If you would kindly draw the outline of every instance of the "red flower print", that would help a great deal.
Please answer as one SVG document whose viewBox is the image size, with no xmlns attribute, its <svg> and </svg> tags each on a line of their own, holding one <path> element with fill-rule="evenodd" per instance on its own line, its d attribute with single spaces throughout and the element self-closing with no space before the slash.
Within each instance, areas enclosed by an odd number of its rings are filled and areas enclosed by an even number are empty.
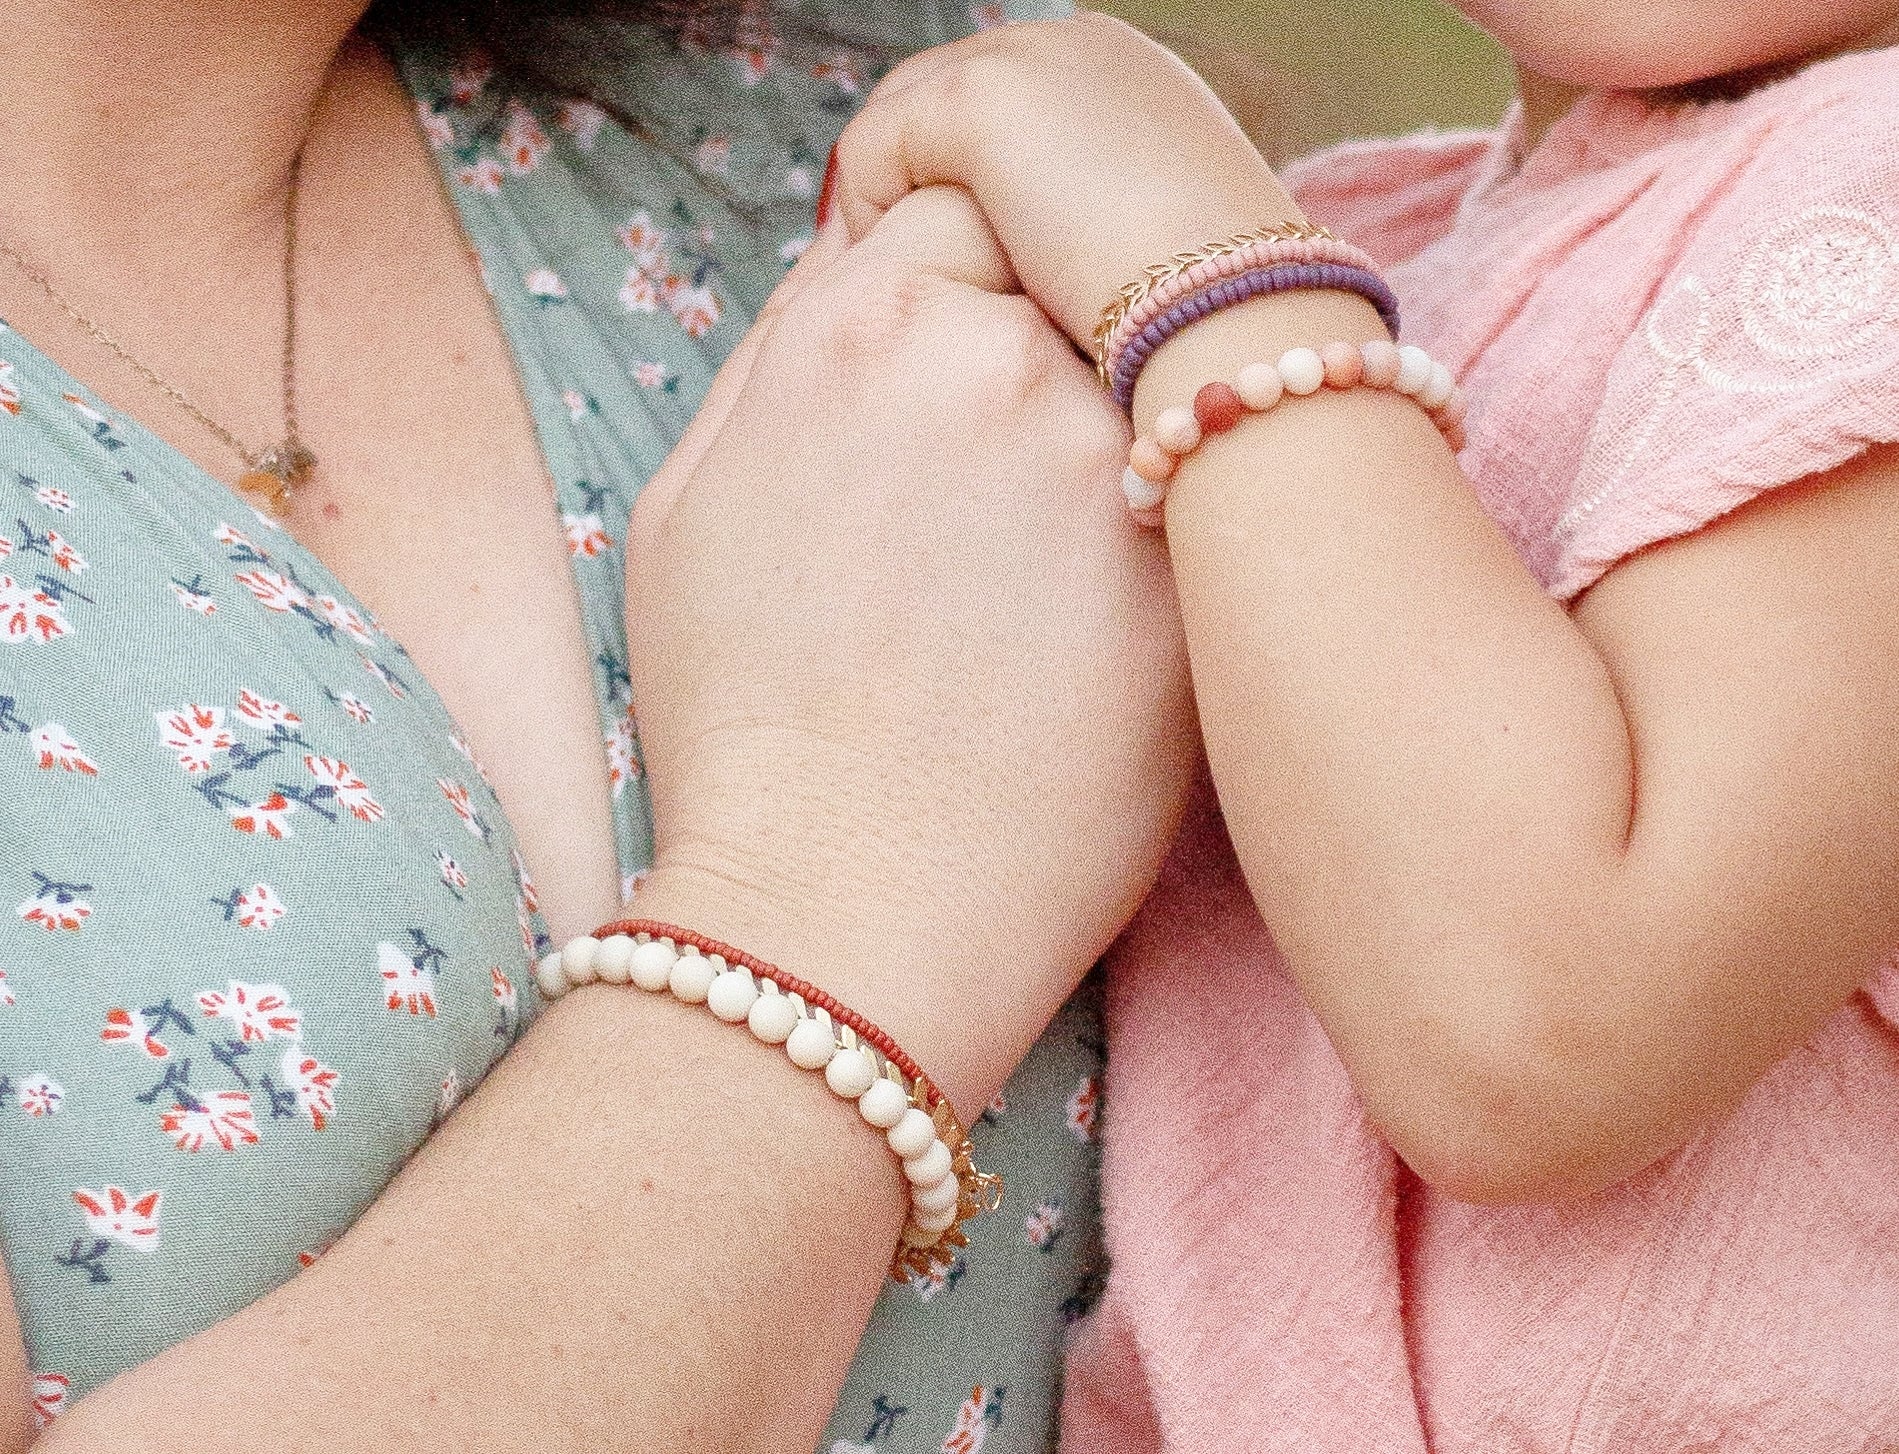
<svg viewBox="0 0 1899 1454">
<path fill-rule="evenodd" d="M 236 742 L 235 736 L 224 724 L 224 708 L 189 704 L 171 711 L 156 713 L 163 745 L 172 749 L 177 755 L 180 766 L 189 774 L 206 773 L 214 764 L 215 754 L 229 750 Z"/>
<path fill-rule="evenodd" d="M 483 839 L 487 838 L 488 830 L 473 808 L 468 787 L 454 780 L 438 777 L 437 784 L 445 799 L 471 835 Z"/>
<path fill-rule="evenodd" d="M 1094 1139 L 1099 1110 L 1099 1087 L 1097 1077 L 1085 1074 L 1067 1103 L 1067 1117 L 1070 1130 L 1080 1142 L 1088 1142 Z"/>
<path fill-rule="evenodd" d="M 1029 1244 L 1041 1251 L 1050 1252 L 1059 1238 L 1065 1223 L 1065 1214 L 1062 1204 L 1055 1200 L 1045 1200 L 1038 1205 L 1025 1221 L 1025 1230 Z"/>
<path fill-rule="evenodd" d="M 514 984 L 499 967 L 491 967 L 491 977 L 493 994 L 498 1007 L 505 1012 L 511 1014 L 518 1008 L 518 993 Z"/>
<path fill-rule="evenodd" d="M 954 1428 L 941 1444 L 942 1454 L 977 1454 L 986 1440 L 989 1429 L 1001 1421 L 1001 1392 L 989 1391 L 979 1384 L 960 1408 Z"/>
<path fill-rule="evenodd" d="M 196 996 L 203 1016 L 228 1020 L 238 1032 L 241 1041 L 249 1043 L 267 1042 L 274 1035 L 289 1039 L 296 1039 L 302 1031 L 301 1016 L 290 1005 L 287 992 L 280 986 L 273 984 L 255 985 L 233 980 L 226 991 L 206 990 Z"/>
<path fill-rule="evenodd" d="M 69 1389 L 70 1380 L 66 1374 L 55 1372 L 37 1372 L 32 1375 L 32 1389 L 33 1407 L 36 1429 L 43 1431 L 63 1413 Z"/>
<path fill-rule="evenodd" d="M 617 799 L 623 792 L 627 784 L 641 776 L 641 768 L 636 754 L 635 727 L 630 706 L 626 713 L 616 720 L 612 728 L 606 735 L 605 742 L 612 794 Z"/>
<path fill-rule="evenodd" d="M 279 613 L 289 613 L 300 607 L 308 609 L 311 603 L 307 592 L 287 577 L 277 572 L 258 568 L 235 575 L 235 580 L 249 591 L 265 609 Z"/>
<path fill-rule="evenodd" d="M 230 809 L 233 828 L 248 834 L 258 834 L 280 841 L 293 836 L 287 819 L 298 805 L 280 792 L 273 792 L 264 799 L 247 807 L 234 807 Z"/>
<path fill-rule="evenodd" d="M 135 1197 L 118 1186 L 109 1185 L 96 1192 L 82 1188 L 73 1191 L 73 1199 L 80 1208 L 87 1227 L 97 1236 L 109 1239 L 134 1250 L 149 1251 L 157 1247 L 159 1239 L 159 1214 L 163 1191 L 152 1190 Z"/>
<path fill-rule="evenodd" d="M 338 803 L 360 821 L 370 823 L 378 822 L 386 815 L 384 808 L 361 779 L 351 772 L 347 764 L 337 759 L 307 754 L 303 760 L 308 771 L 321 782 L 333 788 Z"/>
<path fill-rule="evenodd" d="M 484 57 L 476 56 L 470 58 L 450 71 L 451 100 L 455 106 L 468 107 L 480 95 L 494 75 L 494 67 Z"/>
<path fill-rule="evenodd" d="M 334 699 L 341 710 L 359 724 L 368 725 L 375 723 L 375 715 L 371 706 L 350 692 L 344 691 L 336 693 Z"/>
<path fill-rule="evenodd" d="M 161 1059 L 169 1057 L 170 1051 L 151 1031 L 148 1022 L 140 1011 L 123 1008 L 112 1008 L 107 1011 L 105 1027 L 99 1038 L 106 1043 L 127 1043 L 139 1045 L 150 1058 Z"/>
<path fill-rule="evenodd" d="M 77 575 L 88 569 L 89 564 L 73 545 L 56 531 L 48 530 L 45 537 L 50 556 L 55 565 L 71 574 Z"/>
<path fill-rule="evenodd" d="M 612 548 L 615 543 L 606 530 L 602 518 L 594 513 L 583 514 L 563 513 L 562 517 L 568 545 L 573 556 L 580 558 L 596 558 Z"/>
<path fill-rule="evenodd" d="M 71 633 L 72 629 L 59 602 L 46 592 L 15 581 L 11 576 L 0 575 L 0 643 L 14 645 L 36 642 L 47 643 Z"/>
<path fill-rule="evenodd" d="M 46 509 L 59 513 L 71 513 L 75 507 L 74 497 L 63 489 L 48 485 L 40 485 L 34 492 L 35 501 Z"/>
<path fill-rule="evenodd" d="M 218 544 L 238 551 L 260 556 L 265 555 L 242 531 L 222 521 L 213 534 L 214 541 Z"/>
<path fill-rule="evenodd" d="M 281 703 L 269 700 L 248 688 L 239 691 L 236 709 L 238 716 L 254 727 L 264 731 L 276 727 L 294 727 L 302 724 L 301 716 Z"/>
<path fill-rule="evenodd" d="M 274 889 L 268 884 L 259 883 L 235 896 L 234 921 L 242 927 L 261 931 L 270 929 L 285 916 L 288 908 Z"/>
<path fill-rule="evenodd" d="M 559 103 L 555 117 L 556 124 L 573 137 L 581 151 L 591 151 L 598 135 L 608 118 L 606 111 L 594 102 L 580 99 L 570 99 Z"/>
<path fill-rule="evenodd" d="M 38 765 L 41 770 L 57 769 L 89 776 L 97 775 L 97 766 L 80 748 L 63 726 L 55 722 L 48 722 L 35 730 L 32 736 L 33 747 L 38 752 Z"/>
<path fill-rule="evenodd" d="M 434 970 L 425 964 L 418 964 L 413 957 L 396 946 L 385 941 L 377 945 L 380 974 L 385 983 L 385 1005 L 391 1011 L 406 1012 L 412 1016 L 435 1018 L 437 1011 L 434 993 L 436 978 Z"/>
<path fill-rule="evenodd" d="M 530 911 L 537 911 L 540 906 L 538 891 L 525 860 L 517 847 L 510 850 L 512 864 L 520 889 L 525 908 Z"/>
<path fill-rule="evenodd" d="M 0 1007 L 12 1006 L 17 1002 L 12 988 L 7 984 L 5 971 L 0 971 Z"/>
<path fill-rule="evenodd" d="M 299 1268 L 306 1270 L 315 1265 L 333 1246 L 337 1238 L 334 1234 L 319 1241 L 316 1245 L 297 1254 Z"/>
<path fill-rule="evenodd" d="M 365 655 L 360 659 L 366 671 L 381 683 L 393 699 L 402 700 L 408 695 L 407 690 L 397 678 L 379 663 Z"/>
<path fill-rule="evenodd" d="M 43 1073 L 34 1073 L 21 1082 L 19 1103 L 22 1111 L 32 1118 L 43 1118 L 55 1114 L 60 1108 L 65 1098 L 64 1087 Z"/>
<path fill-rule="evenodd" d="M 760 85 L 770 73 L 773 57 L 768 48 L 738 49 L 729 54 L 738 67 L 741 82 L 749 87 Z"/>
<path fill-rule="evenodd" d="M 202 1103 L 190 1108 L 176 1103 L 160 1117 L 160 1127 L 181 1151 L 196 1153 L 213 1145 L 226 1152 L 259 1143 L 250 1097 L 240 1091 L 220 1091 L 207 1096 Z"/>
<path fill-rule="evenodd" d="M 636 266 L 629 269 L 618 295 L 620 303 L 627 312 L 648 314 L 657 313 L 661 302 L 659 289 L 653 278 Z"/>
<path fill-rule="evenodd" d="M 483 157 L 458 169 L 455 175 L 458 184 L 484 195 L 495 195 L 499 193 L 505 174 L 500 163 L 493 158 Z"/>
<path fill-rule="evenodd" d="M 499 148 L 511 172 L 517 176 L 526 175 L 536 169 L 551 146 L 549 137 L 533 112 L 519 101 L 509 102 L 506 122 L 500 139 Z"/>
<path fill-rule="evenodd" d="M 11 415 L 18 416 L 22 409 L 22 393 L 15 379 L 15 367 L 11 362 L 0 361 L 0 409 Z"/>
<path fill-rule="evenodd" d="M 284 1052 L 280 1067 L 284 1079 L 295 1095 L 299 1106 L 309 1117 L 315 1130 L 322 1131 L 335 1111 L 335 1090 L 340 1074 L 294 1045 Z"/>
<path fill-rule="evenodd" d="M 0 560 L 6 559 L 14 553 L 15 547 L 12 541 L 0 535 Z"/>
<path fill-rule="evenodd" d="M 58 883 L 39 876 L 42 886 L 36 894 L 18 906 L 16 913 L 24 922 L 35 925 L 49 932 L 61 931 L 77 932 L 93 911 L 91 905 L 77 897 L 86 887 Z"/>
<path fill-rule="evenodd" d="M 315 598 L 315 608 L 325 621 L 360 644 L 369 645 L 374 643 L 375 636 L 370 624 L 359 612 L 330 595 L 321 595 Z"/>
</svg>

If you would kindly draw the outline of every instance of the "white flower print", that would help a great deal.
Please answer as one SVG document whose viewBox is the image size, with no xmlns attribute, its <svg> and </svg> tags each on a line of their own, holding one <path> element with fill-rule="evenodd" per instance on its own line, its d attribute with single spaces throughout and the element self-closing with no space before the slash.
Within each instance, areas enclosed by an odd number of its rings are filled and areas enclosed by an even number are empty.
<svg viewBox="0 0 1899 1454">
<path fill-rule="evenodd" d="M 694 166 L 702 173 L 723 176 L 729 174 L 732 150 L 732 138 L 722 135 L 711 135 L 701 141 L 693 153 Z"/>
<path fill-rule="evenodd" d="M 30 1117 L 41 1118 L 53 1115 L 60 1109 L 66 1094 L 62 1086 L 44 1073 L 36 1073 L 28 1076 L 21 1082 L 19 1100 L 21 1110 Z"/>
<path fill-rule="evenodd" d="M 523 284 L 528 293 L 544 306 L 567 299 L 569 295 L 567 285 L 555 271 L 546 267 L 537 267 L 524 274 Z"/>
<path fill-rule="evenodd" d="M 333 699 L 341 710 L 359 724 L 368 725 L 375 723 L 375 713 L 371 706 L 353 693 L 346 691 L 335 692 Z"/>
<path fill-rule="evenodd" d="M 41 485 L 35 489 L 34 496 L 35 501 L 44 508 L 57 513 L 71 513 L 75 507 L 74 497 L 65 490 L 55 486 Z"/>
<path fill-rule="evenodd" d="M 78 575 L 90 568 L 89 563 L 72 544 L 56 531 L 48 529 L 45 536 L 45 541 L 50 557 L 56 566 L 70 574 Z"/>
<path fill-rule="evenodd" d="M 506 121 L 500 140 L 500 149 L 510 171 L 517 176 L 527 175 L 536 169 L 550 148 L 551 143 L 539 120 L 530 109 L 518 101 L 510 101 Z"/>
<path fill-rule="evenodd" d="M 374 824 L 385 816 L 385 809 L 362 780 L 351 771 L 345 762 L 324 756 L 306 755 L 303 760 L 308 771 L 321 782 L 333 789 L 337 802 L 359 821 Z"/>
<path fill-rule="evenodd" d="M 661 273 L 668 270 L 666 232 L 656 224 L 648 211 L 640 210 L 618 229 L 617 235 L 620 242 L 633 256 L 636 267 L 643 271 Z"/>
<path fill-rule="evenodd" d="M 540 904 L 537 888 L 524 858 L 517 847 L 511 847 L 510 854 L 513 868 L 524 905 L 528 911 L 538 911 Z"/>
<path fill-rule="evenodd" d="M 799 199 L 810 199 L 816 190 L 816 180 L 811 168 L 802 164 L 790 167 L 786 172 L 783 185 L 787 196 Z"/>
<path fill-rule="evenodd" d="M 1098 1117 L 1100 1096 L 1098 1079 L 1093 1075 L 1084 1075 L 1066 1104 L 1068 1126 L 1078 1141 L 1088 1142 L 1094 1139 Z"/>
<path fill-rule="evenodd" d="M 262 730 L 278 727 L 293 727 L 301 725 L 302 717 L 282 703 L 269 700 L 250 688 L 240 689 L 236 706 L 237 715 L 249 724 Z"/>
<path fill-rule="evenodd" d="M 615 543 L 606 530 L 601 516 L 595 513 L 578 514 L 564 511 L 562 518 L 570 553 L 577 558 L 595 558 L 607 552 Z"/>
<path fill-rule="evenodd" d="M 124 1043 L 138 1045 L 148 1057 L 155 1059 L 166 1059 L 171 1052 L 152 1031 L 149 1022 L 141 1011 L 124 1008 L 112 1008 L 107 1011 L 105 1028 L 101 1031 L 100 1040 L 106 1043 Z"/>
<path fill-rule="evenodd" d="M 456 180 L 459 185 L 484 195 L 497 195 L 500 191 L 505 173 L 499 161 L 490 157 L 482 157 L 456 170 Z"/>
<path fill-rule="evenodd" d="M 680 287 L 671 297 L 669 307 L 676 320 L 689 337 L 696 339 L 705 337 L 721 318 L 723 304 L 708 284 Z"/>
<path fill-rule="evenodd" d="M 23 394 L 15 379 L 15 365 L 0 359 L 0 409 L 11 415 L 21 414 Z"/>
<path fill-rule="evenodd" d="M 0 536 L 0 560 L 8 559 L 14 552 L 16 547 L 12 541 L 4 536 Z"/>
<path fill-rule="evenodd" d="M 1065 1225 L 1065 1212 L 1060 1200 L 1043 1200 L 1025 1220 L 1025 1232 L 1030 1245 L 1044 1252 L 1052 1250 Z"/>
<path fill-rule="evenodd" d="M 229 809 L 234 829 L 247 834 L 259 835 L 280 841 L 294 836 L 287 819 L 298 805 L 280 792 L 273 792 L 250 806 L 234 806 Z"/>
<path fill-rule="evenodd" d="M 244 1043 L 264 1043 L 274 1036 L 294 1040 L 302 1034 L 301 1016 L 290 1004 L 287 990 L 276 984 L 253 984 L 231 980 L 227 991 L 205 990 L 195 997 L 204 1017 L 228 1020 Z"/>
<path fill-rule="evenodd" d="M 385 984 L 385 1006 L 391 1011 L 434 1018 L 437 1012 L 434 995 L 436 979 L 433 969 L 396 946 L 385 941 L 377 945 L 379 972 Z"/>
<path fill-rule="evenodd" d="M 239 1091 L 218 1091 L 191 1105 L 175 1104 L 160 1117 L 160 1127 L 181 1151 L 196 1153 L 212 1146 L 228 1152 L 260 1141 L 249 1095 Z"/>
<path fill-rule="evenodd" d="M 365 656 L 360 658 L 366 671 L 384 686 L 392 698 L 401 700 L 407 697 L 407 690 L 397 678 L 378 662 L 371 658 Z"/>
<path fill-rule="evenodd" d="M 500 1010 L 511 1016 L 518 1008 L 518 992 L 512 980 L 498 967 L 491 967 L 491 979 L 493 995 Z"/>
<path fill-rule="evenodd" d="M 19 905 L 16 911 L 18 917 L 47 931 L 77 932 L 93 912 L 92 906 L 77 896 L 89 890 L 90 886 L 65 884 L 37 875 L 42 885 L 36 894 Z"/>
<path fill-rule="evenodd" d="M 79 1207 L 86 1225 L 95 1236 L 105 1238 L 137 1251 L 153 1251 L 159 1243 L 159 1220 L 162 1198 L 162 1190 L 150 1190 L 136 1196 L 115 1185 L 108 1185 L 95 1192 L 81 1187 L 73 1191 L 73 1200 Z"/>
<path fill-rule="evenodd" d="M 438 778 L 437 784 L 445 799 L 471 835 L 486 840 L 489 830 L 473 808 L 469 790 L 466 786 L 452 779 Z"/>
<path fill-rule="evenodd" d="M 360 613 L 328 594 L 315 597 L 314 605 L 319 615 L 329 624 L 360 644 L 369 645 L 374 643 L 375 636 L 370 624 Z"/>
<path fill-rule="evenodd" d="M 46 591 L 17 581 L 11 576 L 0 574 L 0 642 L 10 645 L 48 643 L 71 633 L 72 628 L 59 601 Z"/>
<path fill-rule="evenodd" d="M 582 99 L 569 99 L 560 103 L 555 115 L 556 124 L 573 137 L 576 145 L 583 152 L 592 150 L 598 135 L 608 119 L 606 111 L 596 103 Z"/>
<path fill-rule="evenodd" d="M 284 1051 L 280 1064 L 281 1075 L 295 1096 L 299 1107 L 310 1119 L 314 1130 L 323 1131 L 335 1111 L 335 1090 L 340 1073 L 297 1046 L 291 1046 Z"/>
<path fill-rule="evenodd" d="M 43 770 L 56 769 L 88 776 L 98 775 L 97 764 L 83 752 L 78 744 L 61 724 L 49 721 L 36 729 L 32 735 L 32 745 L 38 756 L 38 767 Z"/>
<path fill-rule="evenodd" d="M 418 121 L 422 132 L 431 148 L 438 149 L 452 145 L 454 141 L 454 128 L 452 120 L 427 101 L 418 99 L 415 104 Z"/>
<path fill-rule="evenodd" d="M 258 568 L 235 576 L 236 581 L 245 587 L 265 609 L 279 613 L 289 613 L 299 608 L 309 609 L 311 602 L 306 590 L 280 573 Z"/>
<path fill-rule="evenodd" d="M 645 271 L 636 266 L 629 269 L 624 282 L 618 293 L 619 302 L 628 313 L 656 314 L 660 305 L 660 289 Z"/>
<path fill-rule="evenodd" d="M 779 258 L 788 265 L 796 263 L 809 249 L 815 240 L 813 234 L 805 233 L 792 238 L 783 243 L 779 250 Z"/>
<path fill-rule="evenodd" d="M 846 53 L 839 53 L 830 59 L 814 65 L 810 71 L 811 76 L 818 81 L 834 85 L 843 95 L 855 97 L 863 90 L 863 82 L 856 58 Z"/>
<path fill-rule="evenodd" d="M 494 66 L 483 58 L 472 58 L 457 66 L 450 73 L 451 100 L 456 107 L 466 107 L 472 104 L 480 95 L 494 75 Z"/>
<path fill-rule="evenodd" d="M 0 1007 L 12 1006 L 17 1002 L 14 992 L 8 983 L 5 971 L 0 970 Z"/>
<path fill-rule="evenodd" d="M 630 706 L 614 723 L 605 740 L 612 794 L 616 799 L 623 793 L 628 783 L 638 778 L 641 773 L 635 750 L 635 727 Z"/>
<path fill-rule="evenodd" d="M 32 1376 L 32 1395 L 36 1430 L 43 1431 L 63 1414 L 70 1386 L 69 1376 L 58 1372 L 35 1372 Z"/>
<path fill-rule="evenodd" d="M 286 915 L 287 907 L 275 889 L 270 884 L 259 883 L 236 894 L 234 909 L 234 921 L 241 927 L 263 931 L 273 927 Z"/>
<path fill-rule="evenodd" d="M 204 591 L 173 581 L 168 583 L 179 605 L 186 609 L 202 616 L 208 617 L 216 613 L 217 605 L 213 597 Z"/>
<path fill-rule="evenodd" d="M 443 1077 L 440 1087 L 436 1110 L 437 1120 L 445 1119 L 453 1112 L 463 1097 L 463 1087 L 458 1073 L 452 1069 Z"/>
<path fill-rule="evenodd" d="M 235 736 L 224 724 L 224 708 L 193 703 L 173 710 L 154 714 L 160 729 L 162 744 L 175 752 L 180 766 L 190 775 L 211 770 L 217 753 L 228 751 L 236 742 Z"/>
<path fill-rule="evenodd" d="M 492 789 L 492 781 L 484 767 L 475 754 L 471 746 L 459 731 L 450 730 L 449 739 L 451 747 L 468 761 L 481 781 Z"/>
</svg>

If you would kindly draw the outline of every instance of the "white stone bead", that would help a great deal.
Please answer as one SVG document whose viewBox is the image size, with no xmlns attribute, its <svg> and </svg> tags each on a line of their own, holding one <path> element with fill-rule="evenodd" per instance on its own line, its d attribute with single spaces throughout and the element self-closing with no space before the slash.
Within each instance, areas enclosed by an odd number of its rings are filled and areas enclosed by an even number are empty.
<svg viewBox="0 0 1899 1454">
<path fill-rule="evenodd" d="M 936 1183 L 914 1190 L 911 1199 L 913 1207 L 921 1211 L 932 1212 L 939 1211 L 946 1207 L 953 1208 L 960 1204 L 961 1188 L 958 1178 L 952 1173 Z"/>
<path fill-rule="evenodd" d="M 1320 355 L 1315 349 L 1300 347 L 1288 351 L 1281 357 L 1276 366 L 1287 393 L 1297 396 L 1308 396 L 1317 392 L 1325 383 L 1325 367 Z"/>
<path fill-rule="evenodd" d="M 1435 363 L 1424 350 L 1414 345 L 1405 345 L 1400 348 L 1400 373 L 1393 387 L 1401 394 L 1415 397 L 1429 382 Z"/>
<path fill-rule="evenodd" d="M 903 1166 L 904 1175 L 913 1185 L 926 1186 L 938 1182 L 953 1169 L 953 1158 L 947 1144 L 935 1138 L 925 1152 L 918 1156 L 904 1160 Z"/>
<path fill-rule="evenodd" d="M 1167 486 L 1148 481 L 1130 467 L 1124 471 L 1122 486 L 1129 508 L 1136 510 L 1147 510 L 1158 506 L 1165 497 Z"/>
<path fill-rule="evenodd" d="M 892 1152 L 906 1160 L 924 1154 L 936 1139 L 934 1122 L 929 1114 L 918 1108 L 910 1108 L 887 1133 L 887 1140 Z"/>
<path fill-rule="evenodd" d="M 785 1041 L 786 1052 L 793 1063 L 804 1070 L 820 1070 L 826 1067 L 838 1050 L 831 1027 L 816 1019 L 801 1019 Z"/>
<path fill-rule="evenodd" d="M 957 1222 L 957 1208 L 952 1204 L 950 1207 L 934 1210 L 913 1209 L 911 1221 L 922 1231 L 940 1233 L 947 1230 Z"/>
<path fill-rule="evenodd" d="M 634 941 L 626 935 L 617 934 L 600 941 L 594 957 L 594 966 L 601 981 L 611 984 L 624 985 L 629 981 L 631 960 L 636 948 Z"/>
<path fill-rule="evenodd" d="M 684 1004 L 703 1004 L 718 972 L 710 960 L 698 953 L 687 953 L 680 956 L 673 965 L 669 978 L 669 987 L 673 995 Z"/>
<path fill-rule="evenodd" d="M 1173 406 L 1162 411 L 1155 421 L 1152 433 L 1153 440 L 1169 453 L 1178 456 L 1189 454 L 1202 442 L 1202 431 L 1191 409 L 1181 406 Z"/>
<path fill-rule="evenodd" d="M 858 1102 L 859 1110 L 866 1122 L 875 1128 L 887 1130 L 896 1125 L 910 1107 L 908 1096 L 897 1083 L 887 1078 L 880 1078 L 860 1096 Z"/>
<path fill-rule="evenodd" d="M 1242 368 L 1236 377 L 1235 388 L 1247 408 L 1256 411 L 1269 410 L 1281 400 L 1285 391 L 1285 382 L 1277 367 L 1268 363 L 1253 363 Z"/>
<path fill-rule="evenodd" d="M 1434 362 L 1429 379 L 1417 396 L 1418 403 L 1427 410 L 1435 411 L 1448 403 L 1457 385 L 1448 368 L 1441 363 Z"/>
<path fill-rule="evenodd" d="M 826 1082 L 830 1089 L 841 1098 L 855 1100 L 869 1090 L 878 1078 L 876 1065 L 868 1054 L 860 1049 L 842 1049 L 830 1060 L 825 1069 Z"/>
<path fill-rule="evenodd" d="M 560 952 L 563 972 L 570 984 L 578 986 L 593 982 L 598 977 L 595 961 L 599 943 L 590 936 L 581 936 L 570 941 Z"/>
<path fill-rule="evenodd" d="M 936 1246 L 942 1239 L 941 1231 L 931 1231 L 923 1229 L 913 1222 L 905 1226 L 902 1235 L 902 1240 L 906 1246 L 921 1249 L 926 1249 Z"/>
<path fill-rule="evenodd" d="M 761 1042 L 772 1045 L 782 1045 L 792 1033 L 800 1019 L 796 1005 L 789 996 L 783 993 L 761 993 L 751 1007 L 747 1018 L 750 1030 Z"/>
<path fill-rule="evenodd" d="M 743 969 L 727 969 L 714 978 L 707 992 L 706 1003 L 713 1014 L 726 1023 L 735 1024 L 747 1020 L 750 1012 L 759 995 L 759 991 L 751 975 Z"/>
<path fill-rule="evenodd" d="M 543 997 L 550 1000 L 557 999 L 566 993 L 570 988 L 564 973 L 561 953 L 556 951 L 547 955 L 535 966 L 534 973 L 537 985 Z"/>
<path fill-rule="evenodd" d="M 671 971 L 678 958 L 677 950 L 663 941 L 654 940 L 637 946 L 630 960 L 629 971 L 632 982 L 642 989 L 652 993 L 669 989 Z"/>
</svg>

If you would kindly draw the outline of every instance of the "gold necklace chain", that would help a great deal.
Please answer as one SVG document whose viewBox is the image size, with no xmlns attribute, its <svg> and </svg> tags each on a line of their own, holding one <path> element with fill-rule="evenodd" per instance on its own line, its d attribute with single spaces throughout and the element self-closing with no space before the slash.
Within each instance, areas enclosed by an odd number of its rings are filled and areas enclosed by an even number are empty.
<svg viewBox="0 0 1899 1454">
<path fill-rule="evenodd" d="M 236 487 L 276 514 L 285 511 L 295 488 L 305 480 L 317 461 L 301 439 L 298 424 L 296 376 L 297 313 L 296 268 L 302 149 L 292 158 L 285 199 L 283 265 L 284 323 L 281 362 L 281 392 L 285 435 L 280 442 L 255 450 L 245 445 L 239 436 L 134 353 L 75 304 L 16 248 L 0 238 L 0 251 L 28 281 L 35 285 L 70 321 L 132 369 L 144 381 L 227 446 L 246 467 Z"/>
</svg>

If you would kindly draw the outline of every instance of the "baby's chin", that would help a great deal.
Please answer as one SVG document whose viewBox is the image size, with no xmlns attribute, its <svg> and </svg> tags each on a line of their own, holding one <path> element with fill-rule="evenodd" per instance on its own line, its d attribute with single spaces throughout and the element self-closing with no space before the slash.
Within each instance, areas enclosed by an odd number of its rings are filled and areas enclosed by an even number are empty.
<svg viewBox="0 0 1899 1454">
<path fill-rule="evenodd" d="M 1546 79 L 1583 87 L 1636 90 L 1666 88 L 1794 61 L 1851 46 L 1893 24 L 1899 13 L 1899 0 L 1595 0 L 1451 0 L 1463 14 L 1498 40 L 1520 66 Z"/>
</svg>

